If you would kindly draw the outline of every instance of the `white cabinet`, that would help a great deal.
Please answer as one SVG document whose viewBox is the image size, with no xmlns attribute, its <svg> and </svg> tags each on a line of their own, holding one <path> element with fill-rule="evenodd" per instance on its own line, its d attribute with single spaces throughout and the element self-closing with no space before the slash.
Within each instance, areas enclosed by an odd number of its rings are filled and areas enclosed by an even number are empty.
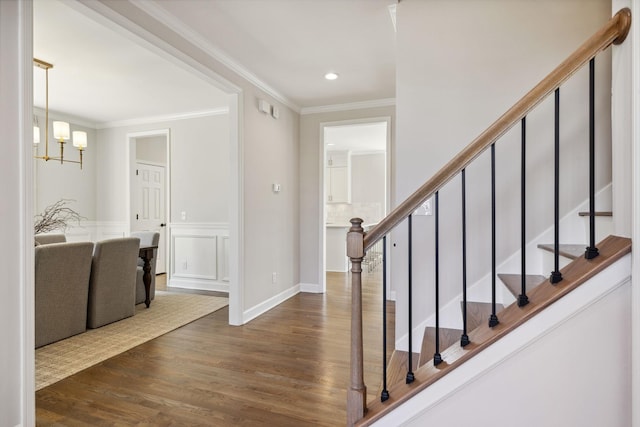
<svg viewBox="0 0 640 427">
<path fill-rule="evenodd" d="M 348 151 L 329 151 L 326 157 L 325 179 L 326 203 L 350 203 L 351 199 L 351 194 L 350 157 Z"/>
<path fill-rule="evenodd" d="M 350 157 L 348 151 L 328 151 L 326 158 L 326 167 L 330 168 L 341 167 L 348 167 L 350 162 Z"/>
</svg>

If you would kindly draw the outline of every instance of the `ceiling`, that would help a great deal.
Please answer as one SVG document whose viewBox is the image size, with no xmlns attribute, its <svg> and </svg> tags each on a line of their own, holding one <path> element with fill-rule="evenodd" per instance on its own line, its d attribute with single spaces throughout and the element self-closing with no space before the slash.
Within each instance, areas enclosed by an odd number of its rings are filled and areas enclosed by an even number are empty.
<svg viewBox="0 0 640 427">
<path fill-rule="evenodd" d="M 274 94 L 296 109 L 300 108 L 389 99 L 395 97 L 395 33 L 389 8 L 394 0 L 150 0 L 135 3 L 178 26 L 209 48 L 209 52 L 220 52 L 227 62 L 253 76 Z M 218 109 L 228 105 L 227 96 L 188 70 L 146 49 L 141 42 L 114 25 L 105 26 L 84 14 L 69 1 L 51 0 L 34 0 L 34 56 L 55 65 L 49 73 L 49 104 L 51 110 L 70 114 L 98 124 L 141 118 L 191 113 Z M 44 71 L 34 67 L 34 103 L 40 107 L 44 106 Z M 341 75 L 336 81 L 327 81 L 323 77 L 330 70 Z"/>
<path fill-rule="evenodd" d="M 228 105 L 227 96 L 189 71 L 183 69 L 127 38 L 124 32 L 119 33 L 98 23 L 58 0 L 34 0 L 34 57 L 53 64 L 53 68 L 49 70 L 49 108 L 54 111 L 69 114 L 93 123 L 101 123 L 169 115 L 183 114 L 222 108 Z M 34 67 L 34 103 L 36 107 L 45 108 L 45 70 Z"/>
</svg>

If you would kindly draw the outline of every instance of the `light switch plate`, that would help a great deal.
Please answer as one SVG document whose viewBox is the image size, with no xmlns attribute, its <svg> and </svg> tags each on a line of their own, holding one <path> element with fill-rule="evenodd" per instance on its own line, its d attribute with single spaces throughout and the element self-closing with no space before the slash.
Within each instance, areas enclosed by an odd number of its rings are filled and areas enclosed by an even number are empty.
<svg viewBox="0 0 640 427">
<path fill-rule="evenodd" d="M 267 101 L 260 99 L 258 102 L 258 110 L 264 113 L 269 114 L 271 113 L 271 106 Z"/>
<path fill-rule="evenodd" d="M 431 199 L 428 199 L 419 207 L 414 211 L 414 215 L 419 216 L 432 216 Z"/>
</svg>

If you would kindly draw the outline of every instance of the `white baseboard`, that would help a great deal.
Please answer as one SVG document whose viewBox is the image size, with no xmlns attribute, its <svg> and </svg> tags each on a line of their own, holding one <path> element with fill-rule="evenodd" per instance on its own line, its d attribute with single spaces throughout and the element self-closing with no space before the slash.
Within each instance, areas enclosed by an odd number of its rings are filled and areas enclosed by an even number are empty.
<svg viewBox="0 0 640 427">
<path fill-rule="evenodd" d="M 229 285 L 228 283 L 211 280 L 188 278 L 190 279 L 184 278 L 173 277 L 169 278 L 167 286 L 173 288 L 192 289 L 196 290 L 215 291 L 229 293 Z"/>
<path fill-rule="evenodd" d="M 243 324 L 245 324 L 282 303 L 283 302 L 299 293 L 300 293 L 300 285 L 296 285 L 288 289 L 257 305 L 249 309 L 244 311 L 243 316 Z"/>
<path fill-rule="evenodd" d="M 298 285 L 300 289 L 300 292 L 313 293 L 324 293 L 320 284 L 302 283 L 298 284 Z"/>
</svg>

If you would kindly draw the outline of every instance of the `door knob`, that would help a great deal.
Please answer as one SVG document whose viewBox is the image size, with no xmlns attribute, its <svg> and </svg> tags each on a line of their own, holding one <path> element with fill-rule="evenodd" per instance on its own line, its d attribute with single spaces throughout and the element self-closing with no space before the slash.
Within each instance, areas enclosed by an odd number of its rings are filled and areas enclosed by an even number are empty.
<svg viewBox="0 0 640 427">
<path fill-rule="evenodd" d="M 160 226 L 160 227 L 164 227 L 167 225 L 165 223 L 161 223 Z"/>
</svg>

